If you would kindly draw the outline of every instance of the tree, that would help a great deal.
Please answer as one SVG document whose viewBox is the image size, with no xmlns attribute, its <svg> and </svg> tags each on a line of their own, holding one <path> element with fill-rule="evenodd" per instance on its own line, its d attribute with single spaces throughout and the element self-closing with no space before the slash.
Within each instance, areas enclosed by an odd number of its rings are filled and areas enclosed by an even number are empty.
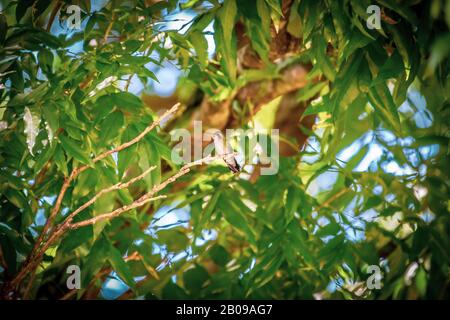
<svg viewBox="0 0 450 320">
<path fill-rule="evenodd" d="M 290 299 L 333 298 L 348 299 L 449 298 L 450 227 L 448 193 L 450 1 L 282 0 L 238 1 L 234 0 L 144 1 L 63 1 L 0 1 L 0 118 L 0 281 L 2 298 L 106 299 L 109 281 L 119 281 L 124 289 L 113 297 L 123 298 L 261 298 Z M 263 156 L 239 159 L 243 171 L 235 175 L 224 166 L 224 154 L 203 155 L 180 165 L 172 156 L 177 144 L 169 135 L 175 129 L 194 131 L 196 121 L 201 121 L 203 129 L 244 129 L 258 137 L 266 135 L 258 129 L 279 129 L 279 157 L 276 174 L 265 175 Z M 151 89 L 158 80 L 158 72 L 169 62 L 181 72 L 176 91 L 170 96 L 160 97 Z M 184 14 L 190 20 L 172 29 L 169 24 Z M 130 88 L 137 82 L 146 89 L 137 95 Z M 209 141 L 196 141 L 202 148 L 208 148 Z"/>
</svg>

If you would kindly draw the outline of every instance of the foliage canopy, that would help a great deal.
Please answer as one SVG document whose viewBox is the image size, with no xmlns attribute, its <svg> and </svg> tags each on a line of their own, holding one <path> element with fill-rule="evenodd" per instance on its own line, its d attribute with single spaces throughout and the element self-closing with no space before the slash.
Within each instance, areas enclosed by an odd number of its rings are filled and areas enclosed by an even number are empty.
<svg viewBox="0 0 450 320">
<path fill-rule="evenodd" d="M 86 1 L 0 0 L 0 266 L 0 282 L 5 296 L 42 298 L 236 298 L 310 299 L 315 297 L 348 299 L 449 298 L 450 228 L 448 190 L 450 5 L 450 1 L 390 0 L 292 0 Z M 171 160 L 170 128 L 190 128 L 192 120 L 202 120 L 205 127 L 228 128 L 280 128 L 280 166 L 277 175 L 257 176 L 258 166 L 249 164 L 240 175 L 233 175 L 219 162 L 191 169 L 169 185 L 162 184 L 182 168 Z M 71 213 L 100 191 L 149 171 L 147 176 L 133 185 L 104 194 L 73 218 L 74 224 L 128 205 L 156 186 L 162 186 L 158 194 L 167 196 L 134 208 L 116 217 L 73 229 L 49 244 L 35 268 L 24 269 L 35 257 L 32 251 L 44 244 Z M 135 144 L 96 161 L 96 157 L 140 135 L 164 110 L 181 101 L 177 115 L 163 126 L 153 129 Z M 159 98 L 153 91 L 168 64 L 181 72 L 174 95 Z M 369 265 L 380 266 L 383 274 L 381 290 L 369 290 L 366 286 Z M 70 291 L 66 286 L 68 265 L 81 266 L 81 290 Z M 371 29 L 366 26 L 371 3 L 381 7 L 381 29 Z M 71 4 L 81 7 L 81 29 L 67 29 Z M 122 292 L 111 292 L 111 281 L 121 282 Z M 171 28 L 180 16 L 188 20 Z M 138 83 L 145 93 L 131 90 Z M 57 197 L 65 187 L 60 206 Z M 49 220 L 49 233 L 42 232 Z M 52 220 L 52 210 L 59 205 Z"/>
</svg>

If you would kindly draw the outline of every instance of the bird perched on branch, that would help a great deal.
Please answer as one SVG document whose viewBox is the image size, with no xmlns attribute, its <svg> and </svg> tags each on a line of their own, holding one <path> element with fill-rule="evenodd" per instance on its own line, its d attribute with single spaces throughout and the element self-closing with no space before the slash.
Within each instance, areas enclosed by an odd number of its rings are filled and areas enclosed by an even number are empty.
<svg viewBox="0 0 450 320">
<path fill-rule="evenodd" d="M 224 139 L 223 135 L 219 130 L 212 135 L 213 142 L 214 140 L 214 145 L 217 155 L 221 157 L 225 162 L 229 168 L 233 173 L 237 173 L 240 172 L 240 167 L 236 160 L 235 156 L 230 144 Z"/>
</svg>

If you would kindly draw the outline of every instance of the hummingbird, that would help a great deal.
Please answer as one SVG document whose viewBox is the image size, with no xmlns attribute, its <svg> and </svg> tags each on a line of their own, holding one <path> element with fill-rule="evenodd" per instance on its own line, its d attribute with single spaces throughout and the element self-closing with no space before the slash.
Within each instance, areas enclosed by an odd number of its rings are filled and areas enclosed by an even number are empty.
<svg viewBox="0 0 450 320">
<path fill-rule="evenodd" d="M 224 141 L 224 137 L 220 131 L 216 131 L 212 136 L 212 140 L 213 139 L 216 152 L 218 156 L 222 157 L 222 158 L 233 173 L 237 173 L 240 172 L 240 167 L 235 158 L 234 155 L 233 151 L 230 145 Z"/>
</svg>

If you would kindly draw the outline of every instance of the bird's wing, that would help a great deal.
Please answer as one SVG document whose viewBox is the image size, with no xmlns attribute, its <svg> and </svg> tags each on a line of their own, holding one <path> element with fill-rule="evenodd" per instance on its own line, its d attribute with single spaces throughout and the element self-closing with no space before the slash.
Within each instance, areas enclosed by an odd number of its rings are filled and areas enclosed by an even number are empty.
<svg viewBox="0 0 450 320">
<path fill-rule="evenodd" d="M 222 134 L 216 134 L 213 138 L 215 148 L 216 152 L 219 156 L 221 156 L 227 153 L 226 150 L 224 143 L 224 140 Z"/>
<path fill-rule="evenodd" d="M 240 171 L 240 167 L 235 158 L 233 154 L 233 149 L 232 149 L 230 144 L 225 142 L 222 134 L 217 134 L 213 136 L 214 143 L 216 151 L 219 156 L 223 156 L 223 159 L 229 168 L 232 172 L 236 173 Z"/>
</svg>

